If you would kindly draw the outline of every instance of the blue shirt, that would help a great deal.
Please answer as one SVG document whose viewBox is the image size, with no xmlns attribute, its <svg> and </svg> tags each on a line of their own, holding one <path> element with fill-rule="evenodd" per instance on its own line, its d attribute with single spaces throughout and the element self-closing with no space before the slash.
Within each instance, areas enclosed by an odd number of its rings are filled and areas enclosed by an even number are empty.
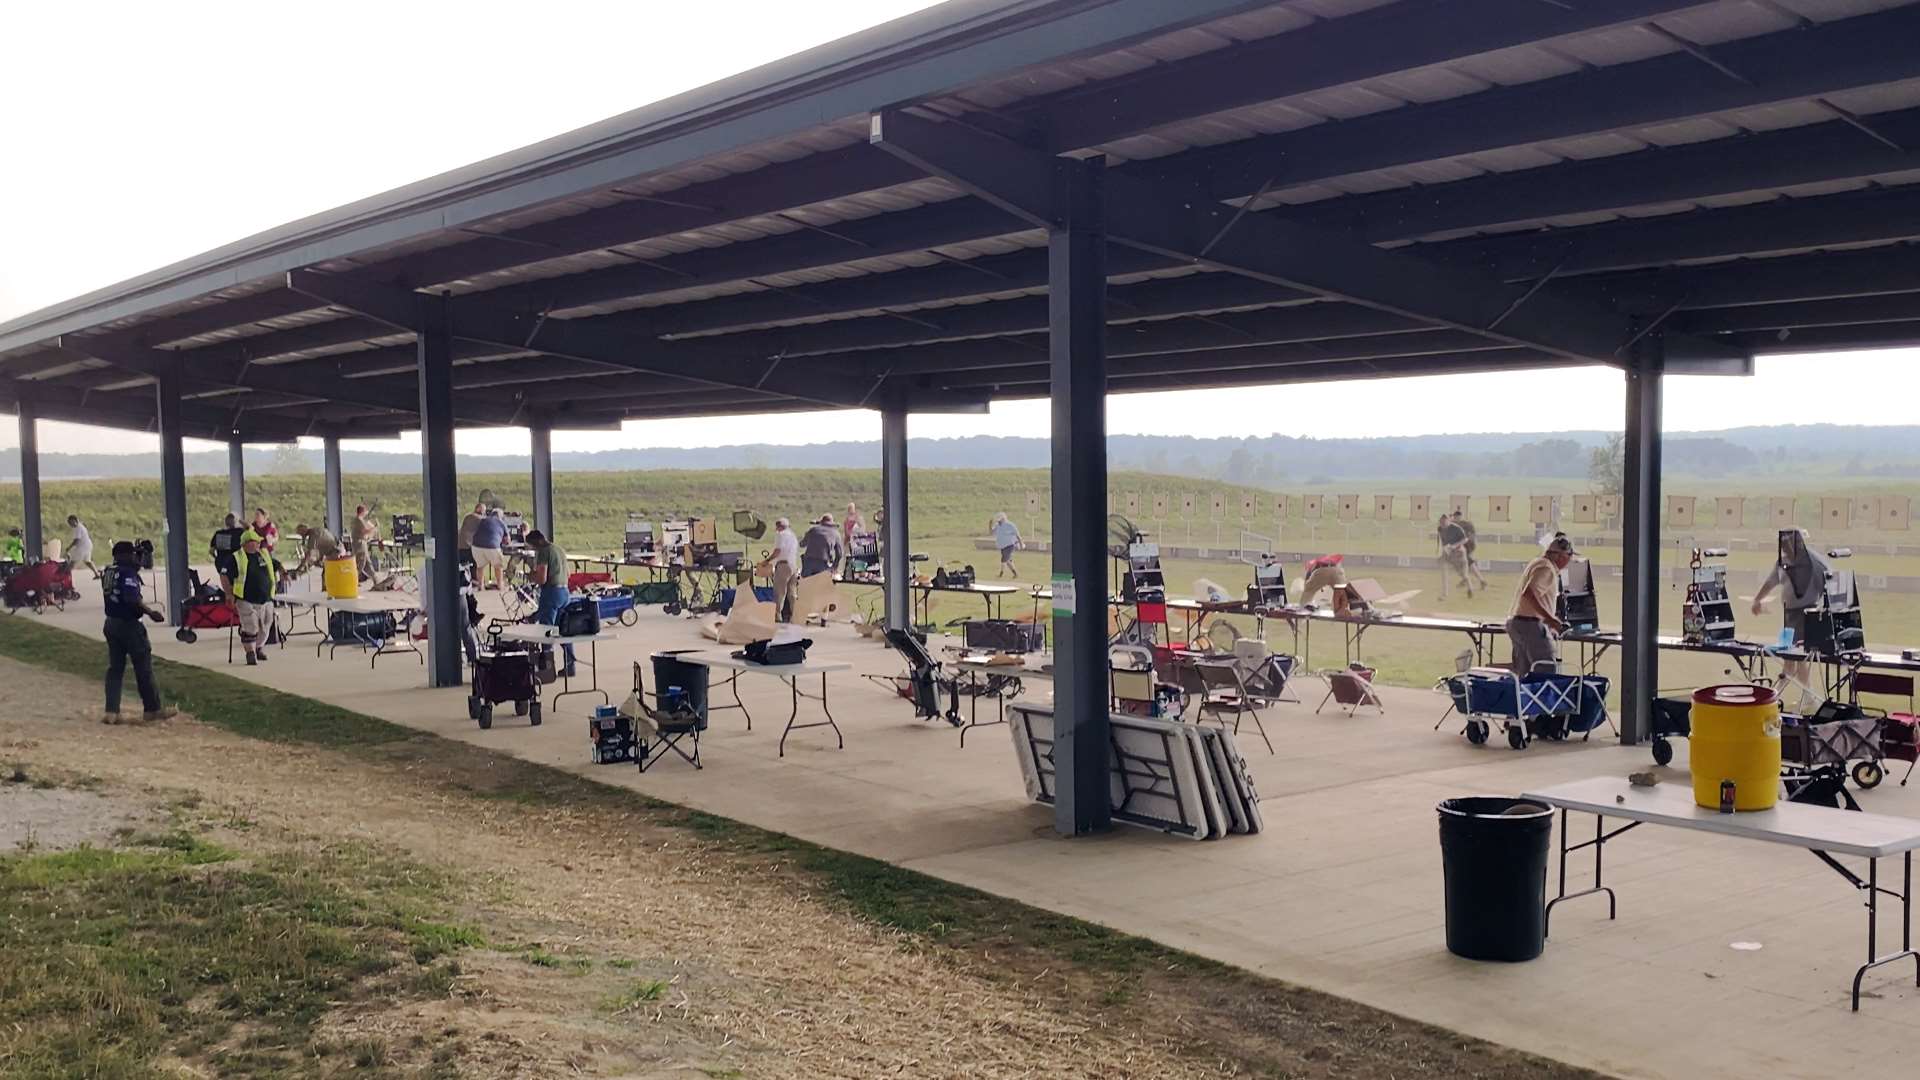
<svg viewBox="0 0 1920 1080">
<path fill-rule="evenodd" d="M 139 567 L 130 565 L 115 564 L 107 574 L 104 596 L 106 617 L 137 620 L 146 616 L 142 604 L 142 583 Z"/>
<path fill-rule="evenodd" d="M 1011 521 L 1002 521 L 993 526 L 993 535 L 995 546 L 1002 549 L 1016 546 L 1020 541 L 1020 535 L 1018 530 Z"/>
<path fill-rule="evenodd" d="M 489 515 L 476 524 L 470 547 L 488 549 L 499 549 L 503 544 L 507 530 L 502 519 Z"/>
</svg>

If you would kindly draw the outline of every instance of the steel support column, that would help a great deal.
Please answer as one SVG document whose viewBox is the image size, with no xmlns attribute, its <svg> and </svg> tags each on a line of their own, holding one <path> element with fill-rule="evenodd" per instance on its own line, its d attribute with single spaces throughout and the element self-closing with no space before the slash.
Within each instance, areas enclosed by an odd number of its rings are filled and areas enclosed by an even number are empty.
<svg viewBox="0 0 1920 1080">
<path fill-rule="evenodd" d="M 165 537 L 165 597 L 169 618 L 174 626 L 181 626 L 190 585 L 187 571 L 190 557 L 188 514 L 181 411 L 182 363 L 177 355 L 169 354 L 158 363 L 155 375 L 156 409 L 159 430 Z"/>
<path fill-rule="evenodd" d="M 343 489 L 340 439 L 335 436 L 324 436 L 323 441 L 324 500 L 324 516 L 326 529 L 337 538 L 342 537 L 344 526 Z"/>
<path fill-rule="evenodd" d="M 533 527 L 550 537 L 554 536 L 553 476 L 551 450 L 551 427 L 537 424 L 530 428 Z"/>
<path fill-rule="evenodd" d="M 228 439 L 229 463 L 228 490 L 229 510 L 244 523 L 247 519 L 246 512 L 244 445 L 242 440 L 236 437 Z"/>
<path fill-rule="evenodd" d="M 1643 740 L 1650 729 L 1652 702 L 1658 691 L 1658 629 L 1662 584 L 1659 565 L 1660 536 L 1663 349 L 1658 339 L 1649 339 L 1636 349 L 1626 375 L 1626 403 L 1622 500 L 1623 526 L 1622 643 L 1620 657 L 1621 740 L 1631 746 Z"/>
<path fill-rule="evenodd" d="M 1054 160 L 1055 215 L 1048 229 L 1049 273 L 1049 342 L 1051 373 L 1051 470 L 1053 609 L 1056 672 L 1053 758 L 1056 772 L 1055 829 L 1068 836 L 1100 831 L 1110 825 L 1107 625 L 1106 430 L 1104 166 L 1102 160 Z"/>
<path fill-rule="evenodd" d="M 908 414 L 904 407 L 889 407 L 882 411 L 882 497 L 880 511 L 883 516 L 878 532 L 881 545 L 886 627 L 890 629 L 910 629 L 912 620 L 908 493 Z"/>
<path fill-rule="evenodd" d="M 39 458 L 37 440 L 37 411 L 33 402 L 23 399 L 17 403 L 20 478 L 23 507 L 21 526 L 25 551 L 30 558 L 38 558 L 43 551 L 42 506 Z"/>
<path fill-rule="evenodd" d="M 417 360 L 423 468 L 423 501 L 427 556 L 421 578 L 429 628 L 427 661 L 430 687 L 453 687 L 463 683 L 461 636 L 457 630 L 464 613 L 460 594 L 456 542 L 460 516 L 457 504 L 452 373 L 452 331 L 446 295 L 421 296 L 418 302 Z"/>
</svg>

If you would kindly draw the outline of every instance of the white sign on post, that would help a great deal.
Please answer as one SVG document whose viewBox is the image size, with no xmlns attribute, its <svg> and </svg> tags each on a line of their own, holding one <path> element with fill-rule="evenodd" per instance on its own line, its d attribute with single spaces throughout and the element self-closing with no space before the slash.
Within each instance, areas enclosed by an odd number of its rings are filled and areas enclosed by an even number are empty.
<svg viewBox="0 0 1920 1080">
<path fill-rule="evenodd" d="M 1055 574 L 1052 579 L 1051 594 L 1052 613 L 1055 617 L 1074 614 L 1076 605 L 1076 596 L 1075 583 L 1069 574 Z"/>
</svg>

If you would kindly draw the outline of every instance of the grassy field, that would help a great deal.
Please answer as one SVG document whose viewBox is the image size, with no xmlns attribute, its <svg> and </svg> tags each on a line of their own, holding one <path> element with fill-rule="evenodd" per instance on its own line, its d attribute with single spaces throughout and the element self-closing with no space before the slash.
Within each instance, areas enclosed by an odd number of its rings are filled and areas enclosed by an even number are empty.
<svg viewBox="0 0 1920 1080">
<path fill-rule="evenodd" d="M 1167 544 L 1204 546 L 1269 545 L 1276 550 L 1407 555 L 1412 567 L 1367 569 L 1391 593 L 1422 590 L 1405 605 L 1412 612 L 1500 619 L 1506 612 L 1512 582 L 1497 578 L 1489 592 L 1441 598 L 1429 523 L 1408 520 L 1409 494 L 1430 494 L 1436 513 L 1450 492 L 1471 494 L 1470 512 L 1485 535 L 1525 534 L 1528 494 L 1571 495 L 1582 486 L 1562 478 L 1497 477 L 1353 482 L 1290 490 L 1291 511 L 1284 521 L 1274 517 L 1274 492 L 1147 473 L 1116 473 L 1109 479 L 1115 506 L 1124 512 L 1130 494 L 1140 507 L 1136 520 Z M 654 519 L 689 513 L 720 520 L 722 543 L 763 550 L 767 540 L 747 543 L 727 528 L 736 507 L 801 520 L 857 502 L 869 521 L 879 499 L 878 470 L 769 470 L 567 472 L 555 475 L 558 539 L 574 554 L 616 550 L 629 511 Z M 1849 565 L 1859 574 L 1920 575 L 1920 557 L 1886 554 L 1887 544 L 1920 546 L 1920 532 L 1817 529 L 1820 496 L 1920 495 L 1898 484 L 1836 475 L 1727 479 L 1667 477 L 1666 488 L 1701 498 L 1701 521 L 1711 520 L 1713 497 L 1740 494 L 1751 501 L 1738 531 L 1710 525 L 1664 531 L 1666 565 L 1681 565 L 1688 546 L 1750 539 L 1760 550 L 1736 550 L 1728 562 L 1736 571 L 1765 569 L 1773 526 L 1764 520 L 1767 496 L 1794 495 L 1801 518 L 1822 545 L 1851 544 L 1858 550 Z M 1006 511 L 1033 540 L 1049 538 L 1046 470 L 917 469 L 912 475 L 912 545 L 939 563 L 972 563 L 990 579 L 994 556 L 976 546 L 994 512 Z M 66 535 L 54 523 L 75 512 L 88 522 L 97 539 L 159 535 L 160 500 L 156 482 L 103 480 L 48 482 L 43 496 L 49 537 Z M 1381 629 L 1370 633 L 1366 655 L 1394 683 L 1423 686 L 1448 669 L 1463 642 L 1450 636 Z M 248 483 L 248 500 L 271 508 L 283 529 L 321 518 L 322 486 L 318 474 L 254 476 Z M 1866 598 L 1869 639 L 1890 649 L 1920 643 L 1920 595 L 1884 592 Z M 375 505 L 380 516 L 419 512 L 419 481 L 410 475 L 347 476 L 346 500 Z M 1247 567 L 1228 561 L 1168 560 L 1170 594 L 1184 597 L 1202 576 L 1238 592 L 1249 578 Z M 189 483 L 189 512 L 196 539 L 212 531 L 226 510 L 225 479 L 196 476 Z M 528 507 L 531 487 L 525 473 L 462 477 L 463 504 L 488 489 L 512 507 Z M 1340 522 L 1331 509 L 1316 521 L 1301 517 L 1298 495 L 1361 495 L 1359 521 Z M 1724 676 L 1723 665 L 1669 655 L 1664 682 L 1685 687 Z M 1315 668 L 1345 661 L 1336 634 L 1316 634 L 1308 661 Z M 933 612 L 937 621 L 980 614 L 980 604 L 965 597 L 942 597 Z M 1048 555 L 1031 551 L 1019 559 L 1021 581 L 1042 582 L 1049 576 Z M 1523 559 L 1533 554 L 1532 544 L 1490 542 L 1481 546 L 1484 558 Z M 1746 636 L 1771 637 L 1778 625 L 1777 610 L 1756 618 L 1739 608 Z M 0 486 L 0 523 L 18 520 L 18 486 Z M 1395 520 L 1372 521 L 1372 494 L 1395 493 Z M 1663 625 L 1677 630 L 1682 591 L 1672 586 L 1662 605 Z M 1511 523 L 1490 520 L 1487 497 L 1497 493 L 1512 498 Z M 1618 565 L 1620 548 L 1597 543 L 1587 552 L 1599 566 Z M 1603 577 L 1602 621 L 1612 623 L 1619 600 Z M 1609 529 L 1565 520 L 1563 526 L 1580 535 L 1607 535 Z M 1254 500 L 1253 519 L 1242 522 L 1243 502 Z M 1211 510 L 1216 497 L 1225 509 L 1217 522 Z M 1191 517 L 1182 510 L 1188 495 L 1196 507 Z M 1274 643 L 1293 646 L 1282 630 Z M 1166 510 L 1154 517 L 1156 495 Z"/>
</svg>

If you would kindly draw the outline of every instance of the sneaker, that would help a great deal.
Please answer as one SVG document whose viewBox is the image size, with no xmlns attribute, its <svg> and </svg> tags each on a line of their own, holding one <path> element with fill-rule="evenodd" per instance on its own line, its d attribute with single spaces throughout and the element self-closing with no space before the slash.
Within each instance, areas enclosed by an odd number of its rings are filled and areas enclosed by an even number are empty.
<svg viewBox="0 0 1920 1080">
<path fill-rule="evenodd" d="M 248 650 L 245 655 L 245 662 L 247 666 L 255 666 L 257 663 L 256 657 L 254 653 Z"/>
<path fill-rule="evenodd" d="M 103 724 L 116 725 L 123 723 L 122 714 L 117 710 L 107 710 L 102 712 L 100 719 Z"/>
<path fill-rule="evenodd" d="M 171 719 L 178 715 L 178 710 L 171 706 L 163 706 L 159 709 L 146 711 L 143 715 L 143 722 L 150 723 Z"/>
<path fill-rule="evenodd" d="M 257 660 L 262 663 L 266 662 L 268 658 L 268 655 L 265 649 L 261 649 L 256 654 Z"/>
</svg>

